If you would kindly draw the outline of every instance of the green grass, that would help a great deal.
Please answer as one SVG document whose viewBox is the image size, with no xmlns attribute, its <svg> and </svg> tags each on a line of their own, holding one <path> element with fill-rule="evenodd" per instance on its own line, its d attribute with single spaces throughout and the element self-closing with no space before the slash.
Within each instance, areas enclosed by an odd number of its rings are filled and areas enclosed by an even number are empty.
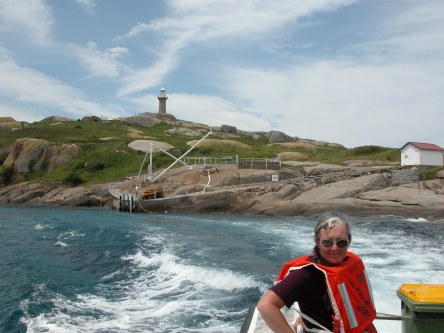
<svg viewBox="0 0 444 333">
<path fill-rule="evenodd" d="M 442 167 L 435 166 L 433 167 L 421 167 L 419 168 L 420 174 L 420 180 L 432 180 L 437 178 L 437 173 L 442 170 L 444 170 L 444 168 Z"/>
<path fill-rule="evenodd" d="M 127 145 L 120 142 L 105 142 L 92 147 L 82 146 L 83 152 L 80 156 L 64 166 L 42 175 L 40 172 L 28 175 L 28 180 L 32 180 L 47 183 L 63 183 L 66 177 L 72 174 L 77 175 L 83 179 L 85 185 L 97 183 L 101 183 L 124 179 L 127 176 L 137 174 L 144 157 L 144 153 L 130 149 Z"/>
<path fill-rule="evenodd" d="M 362 146 L 351 149 L 345 149 L 331 150 L 322 149 L 318 150 L 313 154 L 307 154 L 314 160 L 328 162 L 332 163 L 341 164 L 346 160 L 363 160 L 361 159 L 370 160 L 388 162 L 400 162 L 400 150 L 395 148 L 388 148 L 377 146 Z"/>
<path fill-rule="evenodd" d="M 103 137 L 109 137 L 126 138 L 126 131 L 121 124 L 114 125 L 112 124 L 105 124 L 90 122 L 75 121 L 51 126 L 49 122 L 41 122 L 33 123 L 32 127 L 14 131 L 3 130 L 1 133 L 0 145 L 4 146 L 20 138 L 37 138 L 42 139 L 56 143 L 67 143 L 98 142 L 98 138 Z"/>
<path fill-rule="evenodd" d="M 82 149 L 82 155 L 63 166 L 49 172 L 38 171 L 27 175 L 27 180 L 49 184 L 60 183 L 88 185 L 122 180 L 128 176 L 137 175 L 145 156 L 145 152 L 135 151 L 127 146 L 133 139 L 128 136 L 128 127 L 141 131 L 141 135 L 151 137 L 158 141 L 169 143 L 176 148 L 168 152 L 178 158 L 190 148 L 185 142 L 198 139 L 204 136 L 192 138 L 176 134 L 172 135 L 164 132 L 174 126 L 164 123 L 159 124 L 151 128 L 147 128 L 127 125 L 117 121 L 98 122 L 80 121 L 72 121 L 52 126 L 50 122 L 33 122 L 32 127 L 14 131 L 0 128 L 0 148 L 11 146 L 18 138 L 35 138 L 47 140 L 58 145 L 65 144 L 78 144 Z M 251 148 L 237 148 L 230 145 L 198 146 L 187 157 L 197 157 L 206 156 L 217 157 L 237 155 L 241 158 L 272 158 L 282 152 L 301 152 L 308 156 L 311 160 L 342 165 L 344 160 L 357 159 L 367 159 L 394 162 L 400 162 L 400 150 L 376 146 L 366 146 L 350 149 L 321 146 L 314 149 L 307 149 L 303 147 L 284 147 L 277 145 L 269 145 L 268 139 L 264 136 L 257 140 L 247 135 L 241 135 L 233 140 L 247 144 Z M 163 153 L 154 153 L 153 164 L 153 170 L 164 168 L 171 164 L 174 160 Z M 10 177 L 10 169 L 2 168 L 0 176 Z M 209 138 L 218 139 L 213 133 Z M 142 171 L 146 173 L 146 161 Z M 101 138 L 112 138 L 108 140 L 101 140 Z"/>
</svg>

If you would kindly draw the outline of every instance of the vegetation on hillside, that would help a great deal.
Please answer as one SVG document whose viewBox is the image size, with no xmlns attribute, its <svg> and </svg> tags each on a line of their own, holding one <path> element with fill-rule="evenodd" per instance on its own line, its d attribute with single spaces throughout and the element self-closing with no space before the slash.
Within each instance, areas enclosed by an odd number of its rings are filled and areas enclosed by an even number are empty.
<svg viewBox="0 0 444 333">
<path fill-rule="evenodd" d="M 31 127 L 13 131 L 0 127 L 0 148 L 9 147 L 19 138 L 37 138 L 46 140 L 59 145 L 75 143 L 81 147 L 83 152 L 80 156 L 65 165 L 50 172 L 35 172 L 27 175 L 28 180 L 51 184 L 56 183 L 66 183 L 72 185 L 101 183 L 121 180 L 128 176 L 137 175 L 145 156 L 144 152 L 133 150 L 127 146 L 136 138 L 129 136 L 129 129 L 136 131 L 139 138 L 150 137 L 154 140 L 169 143 L 176 148 L 168 153 L 178 157 L 189 149 L 187 142 L 193 140 L 200 139 L 200 137 L 192 138 L 177 134 L 172 135 L 164 132 L 174 126 L 164 123 L 148 128 L 126 125 L 119 121 L 94 122 L 88 121 L 72 121 L 54 125 L 50 122 L 34 122 Z M 265 135 L 257 140 L 248 135 L 242 134 L 232 139 L 249 146 L 249 148 L 220 144 L 199 146 L 187 156 L 192 157 L 201 157 L 206 156 L 217 157 L 237 155 L 241 158 L 272 158 L 283 152 L 299 152 L 307 156 L 310 160 L 336 164 L 342 164 L 347 160 L 370 160 L 386 162 L 399 162 L 400 158 L 399 149 L 388 148 L 376 146 L 366 146 L 350 149 L 328 146 L 303 145 L 285 146 L 277 144 L 270 145 Z M 166 167 L 175 160 L 160 151 L 154 154 L 153 163 L 153 170 Z M 11 168 L 2 168 L 0 176 L 11 178 Z M 208 138 L 219 139 L 218 135 L 214 134 Z M 146 162 L 142 169 L 146 172 Z"/>
<path fill-rule="evenodd" d="M 369 160 L 391 162 L 400 162 L 400 150 L 395 148 L 389 148 L 378 146 L 369 145 L 371 146 L 364 146 L 356 147 L 351 149 L 335 150 L 326 150 L 320 151 L 312 157 L 313 160 L 326 161 L 333 163 L 341 164 L 344 160 Z"/>
<path fill-rule="evenodd" d="M 431 167 L 424 167 L 420 168 L 420 180 L 424 180 L 422 181 L 428 180 L 432 180 L 437 178 L 437 175 L 439 171 L 444 170 L 444 168 L 442 167 L 435 166 Z"/>
</svg>

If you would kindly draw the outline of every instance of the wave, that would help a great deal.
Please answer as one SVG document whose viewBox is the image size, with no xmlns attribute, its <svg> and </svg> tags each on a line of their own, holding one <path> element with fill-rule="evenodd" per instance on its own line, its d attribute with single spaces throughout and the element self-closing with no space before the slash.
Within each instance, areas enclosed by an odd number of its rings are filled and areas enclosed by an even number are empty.
<svg viewBox="0 0 444 333">
<path fill-rule="evenodd" d="M 138 214 L 124 215 L 99 212 L 95 215 L 88 211 L 82 216 L 77 209 L 72 214 L 34 213 L 22 223 L 9 223 L 0 235 L 8 260 L 2 265 L 3 283 L 18 282 L 3 294 L 4 304 L 21 304 L 8 306 L 8 313 L 15 313 L 2 321 L 2 327 L 15 327 L 30 332 L 238 332 L 248 307 L 253 306 L 268 288 L 283 262 L 299 254 L 310 253 L 313 242 L 314 219 L 242 217 L 225 215 L 210 216 L 148 215 Z M 442 244 L 444 237 L 442 225 L 395 217 L 385 218 L 363 218 L 355 218 L 351 250 L 363 258 L 372 286 L 378 311 L 393 314 L 400 313 L 400 302 L 395 291 L 404 283 L 441 283 L 444 266 Z M 390 333 L 401 331 L 400 324 L 379 321 L 379 331 Z"/>
<path fill-rule="evenodd" d="M 421 218 L 423 217 L 417 218 L 408 218 L 396 215 L 373 215 L 375 216 L 370 216 L 366 217 L 367 220 L 371 222 L 375 220 L 382 221 L 398 221 L 403 222 L 401 221 L 416 222 L 430 222 L 425 218 Z"/>
<path fill-rule="evenodd" d="M 208 288 L 229 291 L 252 288 L 264 288 L 263 284 L 258 283 L 254 277 L 234 272 L 224 268 L 212 267 L 202 267 L 190 264 L 180 263 L 180 259 L 173 254 L 168 252 L 163 252 L 159 254 L 155 254 L 150 257 L 146 256 L 140 250 L 133 255 L 126 255 L 121 259 L 131 261 L 140 268 L 151 267 L 156 267 L 155 277 L 159 279 L 175 281 L 178 285 L 185 283 L 190 283 L 201 288 Z"/>
<path fill-rule="evenodd" d="M 423 218 L 407 218 L 406 220 L 410 222 L 416 223 L 414 222 L 421 223 L 425 223 L 423 222 L 428 223 L 429 221 L 427 219 Z"/>
<path fill-rule="evenodd" d="M 84 237 L 86 234 L 78 232 L 72 230 L 64 232 L 57 237 L 60 239 L 68 239 Z"/>
<path fill-rule="evenodd" d="M 122 260 L 132 264 L 115 274 L 119 275 L 119 280 L 109 283 L 109 279 L 102 279 L 102 283 L 96 287 L 95 294 L 81 293 L 71 297 L 54 292 L 45 284 L 41 284 L 35 291 L 29 300 L 21 302 L 25 314 L 21 320 L 27 327 L 28 332 L 52 331 L 69 332 L 95 332 L 99 331 L 118 332 L 126 331 L 137 332 L 175 332 L 235 332 L 239 329 L 236 321 L 243 317 L 243 313 L 226 307 L 227 302 L 238 302 L 238 290 L 264 287 L 252 277 L 223 268 L 213 267 L 201 267 L 181 262 L 180 258 L 171 253 L 164 252 L 148 257 L 139 250 L 135 254 L 122 256 Z M 32 314 L 32 309 L 38 307 L 51 308 L 42 314 Z M 195 329 L 197 321 L 199 329 Z"/>
</svg>

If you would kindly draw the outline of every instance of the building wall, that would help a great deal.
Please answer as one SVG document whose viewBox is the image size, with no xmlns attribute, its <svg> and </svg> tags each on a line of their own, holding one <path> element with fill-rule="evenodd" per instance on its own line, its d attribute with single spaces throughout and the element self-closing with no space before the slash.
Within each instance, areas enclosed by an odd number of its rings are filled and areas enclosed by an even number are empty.
<svg viewBox="0 0 444 333">
<path fill-rule="evenodd" d="M 420 165 L 421 162 L 420 157 L 420 150 L 414 146 L 410 144 L 407 144 L 401 151 L 401 166 L 408 165 Z"/>
<path fill-rule="evenodd" d="M 401 151 L 401 166 L 412 165 L 435 166 L 444 166 L 444 155 L 442 151 L 428 150 L 422 150 L 410 144 L 406 145 Z"/>
<path fill-rule="evenodd" d="M 443 160 L 444 156 L 442 151 L 441 151 L 422 150 L 424 151 L 421 151 L 421 156 L 420 161 L 421 165 L 434 166 L 443 166 Z"/>
</svg>

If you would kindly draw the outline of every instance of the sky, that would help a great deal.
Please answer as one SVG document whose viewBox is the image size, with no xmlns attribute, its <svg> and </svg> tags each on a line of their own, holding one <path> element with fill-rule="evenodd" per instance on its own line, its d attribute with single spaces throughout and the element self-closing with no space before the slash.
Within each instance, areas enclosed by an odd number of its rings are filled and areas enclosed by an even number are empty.
<svg viewBox="0 0 444 333">
<path fill-rule="evenodd" d="M 158 97 L 161 87 L 168 93 L 167 112 L 179 119 L 213 126 L 230 125 L 245 131 L 281 131 L 293 137 L 339 143 L 348 148 L 369 145 L 399 148 L 409 141 L 433 143 L 444 147 L 444 0 L 241 0 L 0 0 L 0 116 L 9 116 L 19 121 L 35 122 L 56 114 L 78 120 L 88 115 L 116 119 L 146 112 L 158 112 Z"/>
</svg>

